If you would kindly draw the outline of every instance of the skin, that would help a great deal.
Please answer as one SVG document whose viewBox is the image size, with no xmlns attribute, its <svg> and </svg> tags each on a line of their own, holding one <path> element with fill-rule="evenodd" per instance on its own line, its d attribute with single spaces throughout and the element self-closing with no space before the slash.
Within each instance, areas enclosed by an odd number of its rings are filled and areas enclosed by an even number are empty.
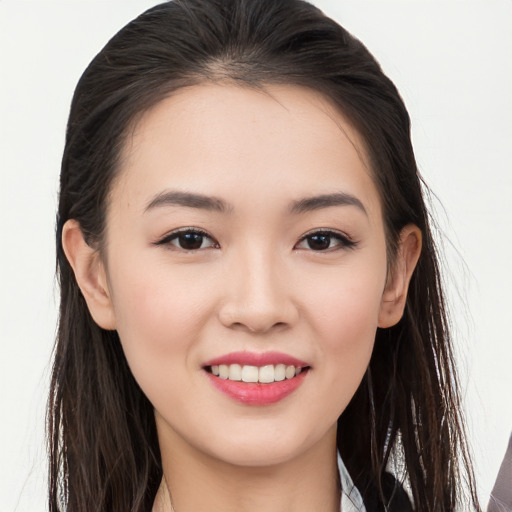
<svg viewBox="0 0 512 512">
<path fill-rule="evenodd" d="M 359 135 L 329 102 L 311 90 L 289 86 L 270 86 L 257 90 L 229 85 L 206 84 L 181 90 L 143 114 L 124 150 L 120 174 L 113 187 L 108 208 L 105 252 L 101 255 L 84 242 L 79 224 L 72 220 L 65 224 L 63 245 L 95 322 L 104 328 L 117 330 L 133 375 L 154 406 L 165 477 L 154 509 L 172 510 L 166 488 L 170 489 L 175 510 L 274 511 L 338 510 L 340 498 L 336 464 L 336 421 L 354 394 L 369 363 L 377 327 L 393 326 L 402 316 L 408 284 L 421 248 L 421 234 L 415 225 L 404 228 L 395 265 L 388 273 L 382 208 Z M 211 385 L 202 365 L 210 359 L 239 350 L 284 352 L 307 362 L 311 366 L 301 386 L 285 399 L 268 406 L 245 405 L 228 398 Z M 165 203 L 146 209 L 157 196 L 170 190 L 212 196 L 227 204 L 223 211 Z M 335 192 L 349 195 L 361 203 L 332 205 L 302 212 L 292 211 L 296 201 Z M 199 249 L 185 250 L 167 236 L 175 230 L 192 227 L 207 232 Z M 327 229 L 343 236 L 326 238 L 326 250 L 313 250 L 306 235 Z"/>
</svg>

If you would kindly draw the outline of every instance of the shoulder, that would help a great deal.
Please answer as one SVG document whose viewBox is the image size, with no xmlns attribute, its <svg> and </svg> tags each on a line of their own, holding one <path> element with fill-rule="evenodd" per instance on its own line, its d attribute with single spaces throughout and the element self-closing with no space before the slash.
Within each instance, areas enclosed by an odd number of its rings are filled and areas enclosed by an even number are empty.
<svg viewBox="0 0 512 512">
<path fill-rule="evenodd" d="M 382 489 L 387 501 L 386 507 L 383 503 L 377 488 L 371 488 L 366 491 L 363 496 L 364 504 L 367 512 L 414 512 L 408 495 L 402 486 L 391 473 L 385 473 L 382 480 Z"/>
</svg>

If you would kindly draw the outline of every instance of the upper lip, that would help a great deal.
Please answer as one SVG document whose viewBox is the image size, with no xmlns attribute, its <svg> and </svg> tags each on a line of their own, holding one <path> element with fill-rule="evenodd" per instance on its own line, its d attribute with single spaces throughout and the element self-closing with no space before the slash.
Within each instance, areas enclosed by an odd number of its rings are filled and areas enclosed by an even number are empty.
<svg viewBox="0 0 512 512">
<path fill-rule="evenodd" d="M 283 353 L 272 351 L 260 353 L 245 351 L 240 351 L 236 352 L 232 352 L 212 359 L 204 363 L 204 367 L 210 366 L 238 364 L 242 366 L 248 365 L 262 367 L 260 366 L 283 364 L 303 368 L 311 365 L 290 355 Z"/>
</svg>

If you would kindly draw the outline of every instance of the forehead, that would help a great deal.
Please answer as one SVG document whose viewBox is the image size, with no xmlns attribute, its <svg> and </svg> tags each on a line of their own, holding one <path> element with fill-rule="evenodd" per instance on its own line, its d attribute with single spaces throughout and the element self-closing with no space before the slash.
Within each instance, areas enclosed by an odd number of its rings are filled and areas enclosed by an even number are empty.
<svg viewBox="0 0 512 512">
<path fill-rule="evenodd" d="M 370 195 L 366 200 L 375 203 L 377 195 L 373 182 L 364 145 L 359 134 L 329 100 L 316 92 L 302 87 L 285 85 L 273 85 L 258 89 L 233 85 L 203 84 L 180 89 L 148 110 L 140 117 L 126 142 L 122 157 L 120 175 L 112 195 L 129 195 L 134 201 L 168 187 L 218 195 L 249 189 L 256 198 L 258 191 L 268 198 L 286 188 L 289 195 L 303 196 L 308 189 L 316 193 L 330 193 L 335 188 L 348 187 Z"/>
</svg>

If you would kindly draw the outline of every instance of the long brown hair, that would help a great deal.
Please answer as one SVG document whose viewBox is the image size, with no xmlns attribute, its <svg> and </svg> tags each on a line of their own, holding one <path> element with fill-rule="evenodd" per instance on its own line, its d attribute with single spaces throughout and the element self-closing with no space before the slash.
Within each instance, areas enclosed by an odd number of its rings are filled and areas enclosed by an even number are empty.
<svg viewBox="0 0 512 512">
<path fill-rule="evenodd" d="M 292 84 L 315 89 L 329 98 L 360 132 L 371 160 L 374 180 L 380 193 L 387 237 L 388 257 L 392 261 L 400 231 L 406 224 L 414 223 L 422 230 L 423 248 L 410 287 L 404 318 L 394 327 L 378 331 L 370 366 L 351 402 L 338 421 L 338 448 L 363 498 L 372 499 L 385 511 L 394 489 L 389 480 L 390 471 L 408 487 L 416 512 L 453 511 L 462 500 L 461 481 L 469 483 L 468 506 L 479 509 L 463 426 L 460 400 L 438 262 L 411 142 L 409 117 L 397 90 L 362 43 L 312 5 L 300 0 L 175 0 L 150 9 L 120 31 L 91 62 L 78 83 L 72 102 L 62 163 L 57 228 L 57 270 L 61 293 L 60 315 L 48 409 L 49 471 L 49 511 L 95 512 L 150 511 L 162 474 L 153 408 L 136 383 L 128 367 L 116 332 L 103 330 L 92 319 L 61 245 L 62 226 L 69 219 L 77 219 L 88 244 L 102 251 L 108 195 L 119 168 L 119 156 L 127 134 L 141 113 L 177 89 L 203 82 L 227 82 L 259 88 L 269 84 Z"/>
</svg>

